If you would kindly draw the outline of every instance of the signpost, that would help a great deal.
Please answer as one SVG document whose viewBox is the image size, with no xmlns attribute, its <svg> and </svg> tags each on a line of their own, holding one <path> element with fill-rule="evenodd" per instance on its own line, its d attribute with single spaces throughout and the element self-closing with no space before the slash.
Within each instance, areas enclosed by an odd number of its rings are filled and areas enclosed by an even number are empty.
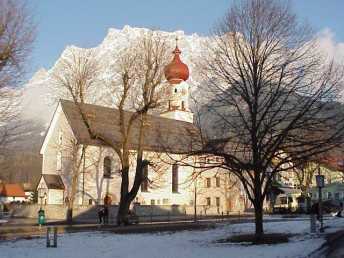
<svg viewBox="0 0 344 258">
<path fill-rule="evenodd" d="M 57 246 L 57 227 L 55 227 L 54 226 L 53 231 L 52 233 L 51 227 L 47 227 L 46 242 L 46 247 L 48 248 L 52 247 L 56 248 Z"/>
</svg>

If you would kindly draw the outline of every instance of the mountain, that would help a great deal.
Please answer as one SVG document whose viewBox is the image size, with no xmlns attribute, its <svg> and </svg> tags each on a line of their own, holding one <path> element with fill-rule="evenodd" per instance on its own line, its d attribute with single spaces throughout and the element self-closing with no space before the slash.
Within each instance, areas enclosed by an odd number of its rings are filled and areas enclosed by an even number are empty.
<svg viewBox="0 0 344 258">
<path fill-rule="evenodd" d="M 44 68 L 39 69 L 28 82 L 24 85 L 22 101 L 22 114 L 21 121 L 23 125 L 21 128 L 21 134 L 18 141 L 11 147 L 11 158 L 6 159 L 6 174 L 12 174 L 11 181 L 25 181 L 28 177 L 27 172 L 23 173 L 19 173 L 29 166 L 35 168 L 28 172 L 36 175 L 32 176 L 37 180 L 37 175 L 41 173 L 40 169 L 34 170 L 40 167 L 41 160 L 38 154 L 45 134 L 57 104 L 57 99 L 58 93 L 54 87 L 51 87 L 52 83 L 51 75 L 57 71 L 59 62 L 64 58 L 67 58 L 71 51 L 84 52 L 91 50 L 77 47 L 77 46 L 67 46 L 53 66 L 48 70 Z M 135 28 L 128 26 L 124 26 L 121 30 L 110 28 L 104 40 L 97 46 L 92 49 L 101 64 L 101 72 L 99 75 L 99 80 L 115 76 L 114 72 L 110 69 L 111 65 L 116 63 L 119 52 L 128 46 L 128 42 L 133 42 L 143 33 L 149 30 L 145 28 Z M 171 56 L 175 46 L 175 38 L 178 37 L 178 47 L 181 49 L 183 62 L 188 65 L 190 72 L 189 84 L 192 92 L 196 92 L 198 84 L 195 74 L 195 62 L 201 55 L 203 45 L 208 38 L 198 36 L 197 34 L 187 35 L 182 31 L 169 32 L 159 31 L 160 35 L 165 38 L 170 42 Z M 107 95 L 105 86 L 101 84 L 97 86 L 97 99 L 101 99 Z M 27 159 L 30 164 L 25 164 L 26 161 L 14 162 L 14 158 L 28 155 L 31 159 Z M 104 103 L 95 102 L 99 105 Z M 12 165 L 16 162 L 16 166 Z M 37 163 L 37 165 L 32 164 Z"/>
</svg>

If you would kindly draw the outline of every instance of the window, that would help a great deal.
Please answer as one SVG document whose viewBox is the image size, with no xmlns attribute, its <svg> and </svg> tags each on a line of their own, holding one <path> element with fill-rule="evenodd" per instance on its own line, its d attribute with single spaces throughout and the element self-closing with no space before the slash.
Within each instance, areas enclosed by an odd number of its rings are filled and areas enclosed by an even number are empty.
<svg viewBox="0 0 344 258">
<path fill-rule="evenodd" d="M 169 199 L 163 199 L 162 202 L 163 205 L 168 205 L 169 203 Z"/>
<path fill-rule="evenodd" d="M 107 155 L 104 159 L 103 164 L 103 177 L 106 178 L 111 178 L 112 162 L 111 158 L 108 156 Z"/>
<path fill-rule="evenodd" d="M 220 207 L 220 197 L 216 197 L 216 206 L 219 207 Z"/>
<path fill-rule="evenodd" d="M 220 177 L 216 177 L 216 187 L 220 187 Z"/>
<path fill-rule="evenodd" d="M 336 193 L 335 194 L 335 200 L 340 200 L 340 193 L 338 192 Z"/>
<path fill-rule="evenodd" d="M 160 199 L 157 200 L 157 205 L 160 205 Z"/>
<path fill-rule="evenodd" d="M 148 192 L 148 166 L 145 166 L 143 170 L 143 180 L 141 184 L 141 192 Z"/>
<path fill-rule="evenodd" d="M 177 88 L 176 89 L 175 87 L 174 92 L 177 93 Z"/>
<path fill-rule="evenodd" d="M 211 186 L 211 178 L 206 178 L 206 188 L 210 188 Z"/>
<path fill-rule="evenodd" d="M 183 101 L 181 102 L 182 106 L 182 110 L 185 110 L 185 102 Z"/>
<path fill-rule="evenodd" d="M 155 200 L 153 199 L 151 199 L 151 205 L 155 205 Z"/>
<path fill-rule="evenodd" d="M 331 199 L 332 197 L 332 192 L 328 192 L 327 195 L 328 199 Z"/>
<path fill-rule="evenodd" d="M 179 166 L 177 164 L 173 164 L 172 167 L 172 192 L 174 193 L 178 193 L 178 172 Z"/>
<path fill-rule="evenodd" d="M 62 152 L 60 151 L 57 152 L 56 167 L 57 171 L 61 171 L 62 169 Z"/>
<path fill-rule="evenodd" d="M 212 198 L 208 197 L 206 199 L 206 205 L 209 206 L 211 205 L 211 199 Z"/>
</svg>

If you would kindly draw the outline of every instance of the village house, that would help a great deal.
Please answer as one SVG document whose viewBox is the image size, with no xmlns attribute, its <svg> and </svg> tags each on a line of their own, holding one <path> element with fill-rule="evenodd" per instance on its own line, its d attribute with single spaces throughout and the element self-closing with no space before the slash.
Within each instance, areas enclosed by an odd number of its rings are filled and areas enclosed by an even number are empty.
<svg viewBox="0 0 344 258">
<path fill-rule="evenodd" d="M 0 203 L 7 204 L 7 203 L 20 202 L 26 202 L 27 200 L 27 198 L 23 189 L 20 184 L 9 184 L 3 183 L 5 184 L 0 184 Z"/>
<path fill-rule="evenodd" d="M 149 115 L 147 122 L 149 128 L 146 132 L 144 147 L 144 156 L 151 164 L 145 168 L 144 174 L 149 180 L 144 181 L 134 202 L 144 205 L 170 205 L 201 206 L 201 213 L 218 213 L 243 210 L 248 202 L 238 182 L 233 180 L 227 173 L 221 173 L 216 169 L 204 171 L 195 181 L 193 179 L 197 169 L 192 166 L 185 166 L 175 161 L 181 160 L 182 154 L 189 151 L 194 143 L 193 136 L 197 133 L 197 129 L 193 123 L 193 114 L 189 107 L 189 86 L 187 82 L 189 75 L 189 69 L 180 59 L 181 51 L 176 47 L 172 61 L 165 69 L 167 100 L 165 109 L 159 115 Z M 73 168 L 75 161 L 75 153 L 80 155 L 77 188 L 74 204 L 85 205 L 102 204 L 105 196 L 110 196 L 113 204 L 118 204 L 120 197 L 120 164 L 116 153 L 110 148 L 90 138 L 87 129 L 75 104 L 67 100 L 60 100 L 47 132 L 40 152 L 43 156 L 42 175 L 37 188 L 40 201 L 44 204 L 64 204 L 68 202 L 71 194 Z M 119 139 L 120 135 L 118 121 L 119 111 L 109 107 L 87 104 L 83 104 L 83 109 L 95 130 L 114 140 Z M 192 165 L 197 163 L 203 157 L 190 157 L 187 162 Z M 133 156 L 130 178 L 132 183 L 135 170 Z M 132 152 L 135 153 L 135 136 L 132 140 Z M 81 149 L 85 154 L 80 156 Z"/>
</svg>

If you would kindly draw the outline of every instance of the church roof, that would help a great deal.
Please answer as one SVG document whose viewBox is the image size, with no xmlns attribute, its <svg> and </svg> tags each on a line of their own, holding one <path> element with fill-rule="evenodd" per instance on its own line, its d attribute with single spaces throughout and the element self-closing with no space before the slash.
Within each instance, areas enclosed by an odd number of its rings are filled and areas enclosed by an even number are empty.
<svg viewBox="0 0 344 258">
<path fill-rule="evenodd" d="M 184 153 L 195 149 L 195 145 L 198 133 L 196 126 L 191 123 L 150 115 L 148 116 L 145 133 L 144 150 L 149 151 L 177 153 Z M 120 131 L 119 118 L 120 112 L 116 109 L 97 105 L 85 104 L 80 105 L 90 122 L 92 130 L 98 134 L 109 139 L 120 146 L 122 137 Z M 83 121 L 77 106 L 72 101 L 64 100 L 60 100 L 61 106 L 75 136 L 80 144 L 93 145 L 103 145 L 100 141 L 90 138 L 88 131 Z M 130 144 L 130 149 L 135 149 L 138 144 L 139 125 L 137 119 L 131 131 Z M 124 115 L 126 123 L 133 113 L 125 111 Z"/>
</svg>

